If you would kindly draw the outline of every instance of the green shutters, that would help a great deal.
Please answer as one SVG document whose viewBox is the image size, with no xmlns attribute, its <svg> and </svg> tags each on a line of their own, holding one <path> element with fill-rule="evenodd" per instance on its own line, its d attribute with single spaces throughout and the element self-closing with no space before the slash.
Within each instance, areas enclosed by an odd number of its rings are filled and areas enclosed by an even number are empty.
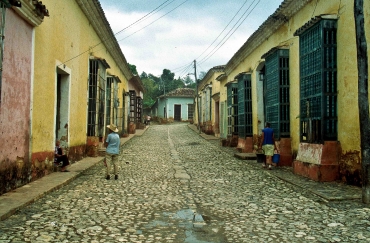
<svg viewBox="0 0 370 243">
<path fill-rule="evenodd" d="M 240 138 L 251 137 L 253 136 L 252 112 L 252 101 L 251 78 L 251 74 L 241 74 L 237 76 L 238 84 L 238 134 Z"/>
<path fill-rule="evenodd" d="M 265 64 L 266 76 L 264 84 L 265 113 L 266 121 L 270 122 L 271 126 L 274 130 L 275 138 L 278 139 L 282 137 L 290 137 L 290 91 L 289 68 L 289 49 L 277 49 L 274 51 L 265 58 Z"/>
<path fill-rule="evenodd" d="M 300 114 L 301 142 L 320 143 L 326 140 L 337 140 L 337 44 L 336 34 L 337 28 L 337 21 L 329 19 L 322 19 L 299 34 L 300 40 Z"/>
<path fill-rule="evenodd" d="M 227 101 L 228 117 L 228 121 L 227 125 L 228 129 L 227 134 L 228 132 L 227 136 L 238 135 L 238 90 L 237 83 L 229 83 L 227 87 Z"/>
</svg>

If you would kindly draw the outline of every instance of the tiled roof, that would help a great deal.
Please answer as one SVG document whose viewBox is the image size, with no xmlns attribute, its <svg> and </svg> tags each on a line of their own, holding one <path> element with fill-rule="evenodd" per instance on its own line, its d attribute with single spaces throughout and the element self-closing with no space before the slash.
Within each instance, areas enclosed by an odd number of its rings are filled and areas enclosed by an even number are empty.
<svg viewBox="0 0 370 243">
<path fill-rule="evenodd" d="M 312 0 L 283 0 L 283 1 L 276 11 L 265 20 L 259 27 L 247 40 L 243 45 L 233 56 L 226 65 L 225 70 L 226 75 L 227 75 L 239 65 L 242 59 L 249 55 L 259 46 L 264 42 L 279 28 L 283 25 L 293 16 L 301 9 Z"/>
<path fill-rule="evenodd" d="M 160 96 L 160 98 L 165 97 L 194 97 L 195 92 L 194 89 L 188 88 L 179 88 L 170 92 L 165 95 Z"/>
<path fill-rule="evenodd" d="M 337 19 L 337 16 L 333 15 L 323 15 L 319 16 L 316 16 L 312 18 L 305 24 L 301 27 L 295 31 L 294 36 L 299 36 L 318 22 L 322 20 L 323 19 Z"/>
</svg>

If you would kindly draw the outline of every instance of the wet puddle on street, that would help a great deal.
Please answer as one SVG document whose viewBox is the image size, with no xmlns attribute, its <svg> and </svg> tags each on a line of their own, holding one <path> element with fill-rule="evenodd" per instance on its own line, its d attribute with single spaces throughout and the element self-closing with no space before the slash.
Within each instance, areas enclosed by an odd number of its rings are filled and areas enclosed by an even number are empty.
<svg viewBox="0 0 370 243">
<path fill-rule="evenodd" d="M 223 237 L 219 229 L 220 226 L 214 226 L 209 225 L 210 219 L 209 217 L 199 214 L 195 212 L 191 209 L 185 209 L 175 212 L 177 213 L 166 212 L 162 213 L 161 219 L 157 219 L 150 222 L 144 228 L 151 229 L 161 227 L 170 227 L 183 228 L 185 233 L 184 243 L 218 243 L 225 242 Z"/>
</svg>

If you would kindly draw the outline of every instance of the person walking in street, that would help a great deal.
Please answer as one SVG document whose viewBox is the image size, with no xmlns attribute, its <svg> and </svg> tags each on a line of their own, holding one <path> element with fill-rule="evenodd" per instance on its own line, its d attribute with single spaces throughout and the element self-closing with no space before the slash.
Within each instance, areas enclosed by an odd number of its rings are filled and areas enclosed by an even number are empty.
<svg viewBox="0 0 370 243">
<path fill-rule="evenodd" d="M 60 142 L 61 141 L 57 140 L 55 145 L 55 149 L 54 162 L 56 165 L 61 167 L 61 172 L 70 172 L 65 168 L 70 164 L 69 161 L 68 156 L 63 153 L 63 150 L 61 146 L 60 147 Z"/>
<path fill-rule="evenodd" d="M 262 148 L 266 157 L 266 161 L 265 162 L 264 161 L 262 166 L 265 167 L 266 167 L 266 162 L 268 166 L 268 170 L 272 168 L 272 157 L 274 153 L 274 150 L 276 150 L 276 146 L 275 141 L 273 129 L 270 126 L 272 125 L 268 122 L 266 122 L 265 127 L 262 131 L 262 135 L 261 140 L 259 147 L 260 149 Z"/>
<path fill-rule="evenodd" d="M 146 125 L 150 125 L 151 116 L 148 114 L 146 117 Z"/>
<path fill-rule="evenodd" d="M 120 138 L 118 134 L 118 129 L 116 125 L 112 124 L 111 124 L 106 127 L 109 129 L 109 133 L 105 141 L 106 153 L 105 157 L 106 163 L 106 179 L 109 180 L 110 178 L 110 166 L 113 162 L 115 179 L 116 181 L 118 178 L 118 161 L 120 150 Z"/>
</svg>

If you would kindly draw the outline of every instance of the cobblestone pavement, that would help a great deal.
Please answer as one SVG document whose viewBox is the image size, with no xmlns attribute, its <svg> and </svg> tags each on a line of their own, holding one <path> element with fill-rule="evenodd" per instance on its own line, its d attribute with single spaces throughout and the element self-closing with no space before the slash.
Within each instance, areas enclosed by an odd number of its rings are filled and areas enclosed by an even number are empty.
<svg viewBox="0 0 370 243">
<path fill-rule="evenodd" d="M 229 150 L 220 148 L 216 141 L 207 141 L 183 124 L 151 126 L 141 137 L 135 137 L 124 145 L 120 163 L 119 180 L 104 180 L 104 167 L 101 163 L 86 171 L 79 177 L 66 186 L 49 194 L 0 223 L 0 242 L 171 242 L 198 243 L 239 242 L 370 242 L 370 208 L 364 205 L 358 200 L 327 201 L 307 190 L 303 190 L 275 176 L 273 172 L 264 170 L 255 162 L 246 162 L 231 156 Z"/>
</svg>

